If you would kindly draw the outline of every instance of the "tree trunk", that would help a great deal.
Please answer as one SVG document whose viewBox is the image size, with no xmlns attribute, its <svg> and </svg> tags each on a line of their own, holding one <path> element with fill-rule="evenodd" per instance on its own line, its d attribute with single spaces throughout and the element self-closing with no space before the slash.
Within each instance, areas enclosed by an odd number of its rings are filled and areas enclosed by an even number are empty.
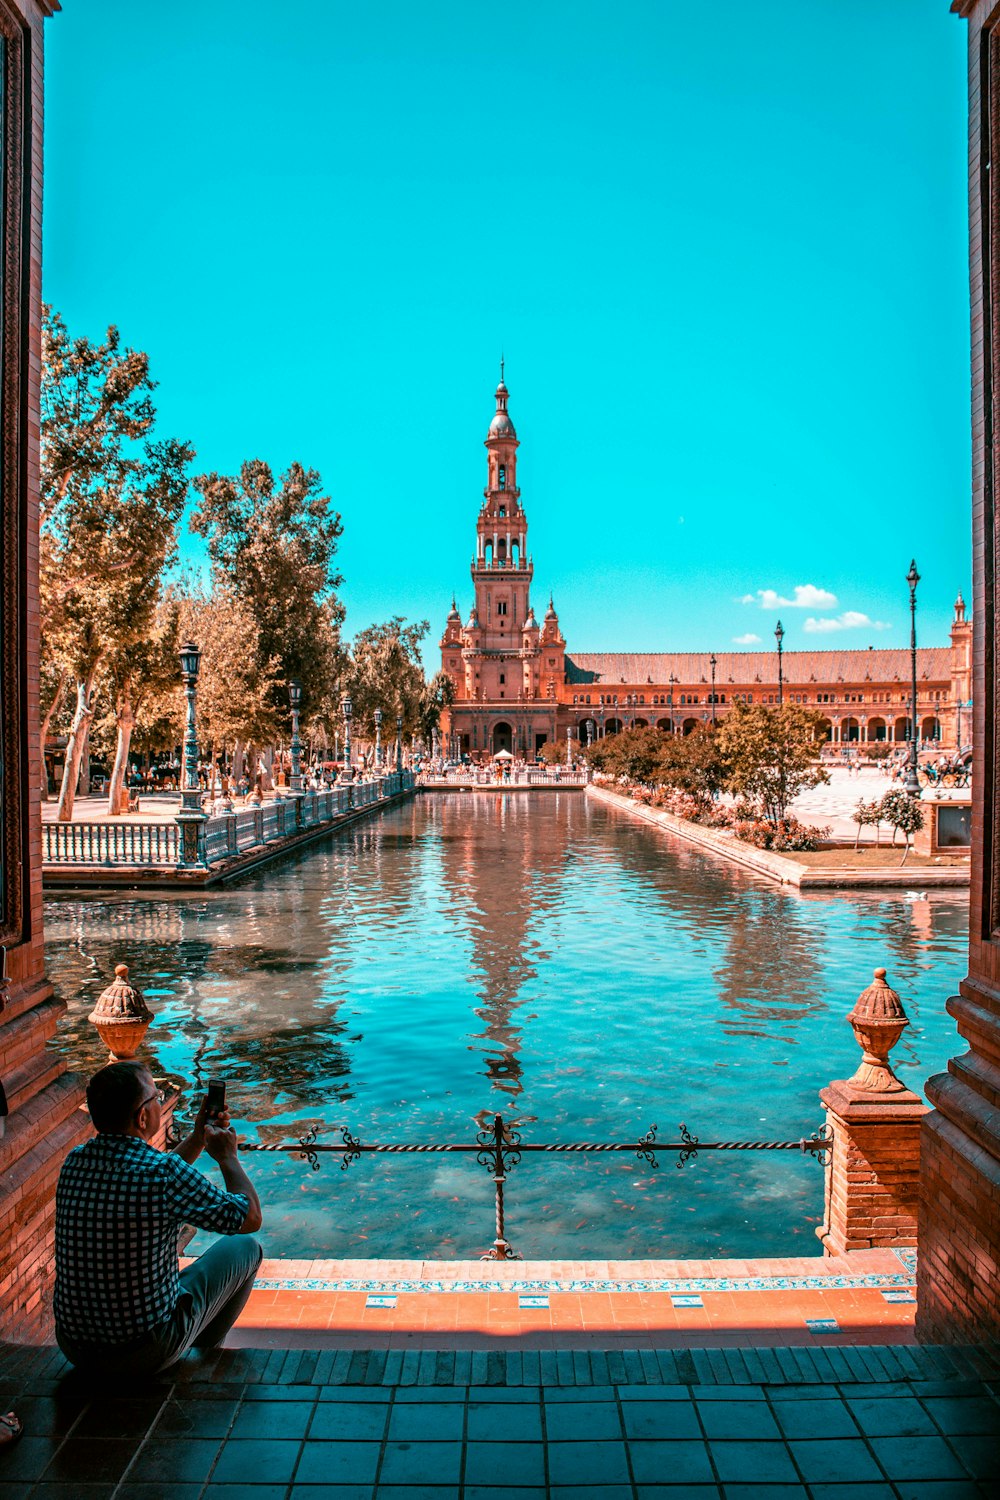
<svg viewBox="0 0 1000 1500">
<path fill-rule="evenodd" d="M 45 747 L 47 742 L 51 721 L 61 705 L 69 675 L 68 671 L 64 671 L 61 675 L 51 703 L 42 721 L 40 735 L 41 766 L 42 770 L 40 793 L 42 801 L 48 801 L 48 773 L 45 760 Z"/>
<path fill-rule="evenodd" d="M 83 731 L 83 748 L 81 758 L 80 771 L 76 795 L 85 797 L 90 795 L 91 765 L 90 744 L 89 740 L 90 720 Z"/>
<path fill-rule="evenodd" d="M 117 739 L 115 759 L 108 792 L 108 816 L 122 816 L 128 813 L 128 796 L 127 775 L 131 736 L 134 728 L 134 715 L 130 697 L 124 693 L 119 697 L 117 713 Z"/>
<path fill-rule="evenodd" d="M 92 695 L 96 668 L 88 674 L 85 681 L 77 683 L 77 705 L 67 744 L 63 776 L 57 807 L 57 820 L 61 822 L 72 821 L 75 795 L 88 728 L 93 712 Z"/>
</svg>

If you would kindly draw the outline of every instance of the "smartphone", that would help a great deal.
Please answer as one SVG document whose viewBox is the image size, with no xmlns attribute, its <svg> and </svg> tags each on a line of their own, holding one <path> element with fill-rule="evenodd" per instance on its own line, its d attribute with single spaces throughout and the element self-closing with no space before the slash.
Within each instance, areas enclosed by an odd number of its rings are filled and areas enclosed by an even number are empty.
<svg viewBox="0 0 1000 1500">
<path fill-rule="evenodd" d="M 209 1119 L 214 1119 L 226 1109 L 226 1085 L 225 1080 L 217 1079 L 209 1079 L 207 1093 L 207 1111 Z"/>
</svg>

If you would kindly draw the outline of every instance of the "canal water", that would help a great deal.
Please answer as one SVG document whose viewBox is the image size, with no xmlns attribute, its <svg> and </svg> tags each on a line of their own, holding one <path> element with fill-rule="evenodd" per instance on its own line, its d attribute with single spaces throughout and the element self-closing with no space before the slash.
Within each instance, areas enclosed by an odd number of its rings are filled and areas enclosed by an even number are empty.
<svg viewBox="0 0 1000 1500">
<path fill-rule="evenodd" d="M 578 793 L 425 795 L 223 889 L 191 895 L 58 897 L 45 906 L 49 972 L 69 1009 L 55 1042 L 82 1071 L 98 1067 L 107 1057 L 86 1017 L 117 962 L 126 962 L 156 1015 L 146 1039 L 152 1065 L 197 1093 L 211 1075 L 226 1078 L 235 1122 L 247 1140 L 276 1143 L 316 1127 L 321 1140 L 338 1140 L 342 1125 L 363 1141 L 468 1141 L 496 1111 L 515 1123 L 525 1141 L 632 1141 L 656 1124 L 661 1139 L 676 1138 L 681 1122 L 702 1139 L 796 1139 L 823 1124 L 817 1089 L 854 1071 L 860 1056 L 845 1016 L 879 964 L 903 998 L 912 1023 L 892 1056 L 898 1073 L 917 1091 L 961 1045 L 944 1005 L 965 971 L 967 908 L 965 892 L 797 893 L 730 866 Z M 771 1256 L 819 1253 L 823 1169 L 797 1153 L 704 1154 L 681 1169 L 665 1154 L 657 1171 L 625 1153 L 590 1157 L 525 1156 L 508 1183 L 508 1238 L 526 1258 Z M 292 1257 L 476 1257 L 493 1238 L 493 1182 L 473 1156 L 363 1157 L 346 1172 L 328 1155 L 316 1173 L 292 1156 L 254 1154 L 245 1158 L 265 1206 L 265 1253 Z"/>
</svg>

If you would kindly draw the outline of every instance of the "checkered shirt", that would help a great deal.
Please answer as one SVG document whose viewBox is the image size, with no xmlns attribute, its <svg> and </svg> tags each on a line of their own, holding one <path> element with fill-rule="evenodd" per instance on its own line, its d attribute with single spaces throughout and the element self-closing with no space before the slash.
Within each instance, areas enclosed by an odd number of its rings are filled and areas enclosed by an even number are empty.
<svg viewBox="0 0 1000 1500">
<path fill-rule="evenodd" d="M 176 1155 L 155 1150 L 138 1137 L 102 1133 L 69 1153 L 61 1170 L 56 1193 L 54 1312 L 58 1331 L 83 1342 L 113 1345 L 136 1339 L 165 1323 L 172 1315 L 179 1296 L 178 1231 L 183 1223 L 224 1235 L 237 1232 L 250 1208 L 245 1194 L 225 1192 Z"/>
</svg>

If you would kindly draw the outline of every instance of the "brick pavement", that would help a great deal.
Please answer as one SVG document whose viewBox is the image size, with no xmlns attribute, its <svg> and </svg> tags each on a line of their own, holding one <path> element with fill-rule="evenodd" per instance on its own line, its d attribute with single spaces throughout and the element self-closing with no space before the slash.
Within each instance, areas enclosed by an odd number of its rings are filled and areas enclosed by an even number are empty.
<svg viewBox="0 0 1000 1500">
<path fill-rule="evenodd" d="M 177 1372 L 128 1391 L 104 1392 L 68 1372 L 59 1353 L 48 1349 L 0 1348 L 0 1405 L 15 1405 L 28 1427 L 23 1441 L 0 1459 L 0 1492 L 6 1500 L 386 1500 L 739 1500 L 985 1500 L 1000 1487 L 1000 1360 L 980 1349 L 871 1347 L 579 1351 L 227 1350 L 187 1360 Z"/>
</svg>

